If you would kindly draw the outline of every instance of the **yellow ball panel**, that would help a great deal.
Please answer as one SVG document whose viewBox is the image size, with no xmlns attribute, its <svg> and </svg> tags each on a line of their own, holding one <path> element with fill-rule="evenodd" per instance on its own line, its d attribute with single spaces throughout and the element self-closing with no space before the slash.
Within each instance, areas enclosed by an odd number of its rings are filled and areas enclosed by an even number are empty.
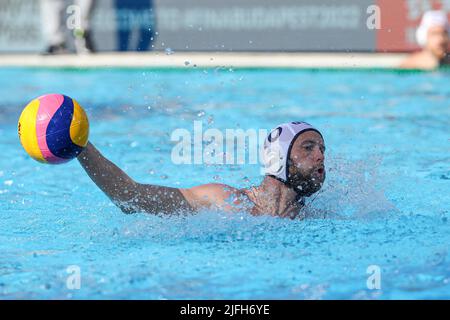
<svg viewBox="0 0 450 320">
<path fill-rule="evenodd" d="M 70 129 L 70 136 L 73 142 L 79 146 L 84 147 L 87 145 L 89 133 L 89 124 L 87 116 L 83 108 L 73 99 L 74 108 L 74 112 L 72 121 Z"/>
<path fill-rule="evenodd" d="M 21 115 L 19 119 L 18 128 L 18 132 L 21 143 L 26 152 L 34 159 L 38 161 L 43 163 L 47 163 L 40 150 L 37 139 L 36 130 L 36 119 L 40 104 L 39 100 L 35 99 L 26 106 Z"/>
</svg>

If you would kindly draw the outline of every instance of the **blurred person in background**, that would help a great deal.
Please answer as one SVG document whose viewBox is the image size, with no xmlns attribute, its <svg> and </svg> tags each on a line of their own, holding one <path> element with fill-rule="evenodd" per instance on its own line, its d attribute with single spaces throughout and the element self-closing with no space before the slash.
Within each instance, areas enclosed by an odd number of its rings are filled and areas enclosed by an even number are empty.
<svg viewBox="0 0 450 320">
<path fill-rule="evenodd" d="M 68 53 L 66 34 L 67 26 L 66 19 L 64 19 L 67 9 L 65 0 L 41 0 L 41 13 L 42 29 L 46 43 L 45 54 L 59 54 Z M 75 38 L 75 48 L 77 53 L 89 53 L 94 51 L 93 45 L 90 32 L 90 18 L 93 8 L 94 0 L 76 0 L 71 2 L 72 5 L 78 6 L 80 15 L 79 19 L 74 19 L 79 21 L 80 25 L 72 31 Z M 70 12 L 70 14 L 76 14 L 76 12 Z"/>
<path fill-rule="evenodd" d="M 423 49 L 419 52 L 415 53 L 408 57 L 401 65 L 402 68 L 417 69 L 434 69 L 444 65 L 450 65 L 449 46 L 449 25 L 446 12 L 442 11 L 428 11 L 423 16 L 419 27 L 416 32 L 416 39 L 418 43 Z"/>
<path fill-rule="evenodd" d="M 146 51 L 151 50 L 151 45 L 154 39 L 155 33 L 155 18 L 153 12 L 153 0 L 115 0 L 117 25 L 118 41 L 118 51 Z M 132 41 L 134 31 L 136 31 L 137 41 Z"/>
</svg>

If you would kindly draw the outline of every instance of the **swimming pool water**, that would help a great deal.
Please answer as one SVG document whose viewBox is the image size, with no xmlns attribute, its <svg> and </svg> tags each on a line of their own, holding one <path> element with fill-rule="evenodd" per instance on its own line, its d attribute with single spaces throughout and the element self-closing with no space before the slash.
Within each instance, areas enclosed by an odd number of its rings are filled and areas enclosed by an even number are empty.
<svg viewBox="0 0 450 320">
<path fill-rule="evenodd" d="M 448 299 L 450 290 L 450 227 L 449 214 L 450 192 L 450 101 L 449 72 L 430 73 L 366 70 L 262 70 L 204 69 L 188 67 L 184 69 L 122 69 L 68 70 L 9 68 L 0 69 L 0 231 L 0 299 L 26 298 L 31 299 L 242 299 Z M 308 209 L 315 217 L 301 221 L 215 212 L 206 212 L 191 216 L 163 217 L 144 214 L 123 215 L 91 181 L 76 160 L 61 166 L 40 165 L 26 155 L 17 137 L 17 121 L 23 107 L 35 97 L 50 92 L 63 93 L 77 99 L 87 112 L 91 123 L 90 140 L 110 159 L 140 182 L 187 187 L 209 182 L 222 182 L 243 188 L 261 181 L 258 165 L 175 165 L 171 161 L 170 133 L 178 127 L 193 131 L 193 120 L 202 121 L 205 128 L 269 129 L 282 122 L 305 119 L 323 131 L 327 148 L 326 159 L 327 179 L 321 192 L 307 201 Z M 68 267 L 74 265 L 81 269 L 81 288 L 73 291 L 67 287 Z M 379 266 L 381 289 L 370 289 L 367 285 L 369 266 Z"/>
</svg>

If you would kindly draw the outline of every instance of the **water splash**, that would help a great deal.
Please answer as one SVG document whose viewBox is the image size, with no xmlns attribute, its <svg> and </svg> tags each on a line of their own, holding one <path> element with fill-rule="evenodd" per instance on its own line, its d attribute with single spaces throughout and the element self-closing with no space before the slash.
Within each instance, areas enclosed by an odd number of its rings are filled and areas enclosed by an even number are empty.
<svg viewBox="0 0 450 320">
<path fill-rule="evenodd" d="M 384 188 L 389 182 L 389 177 L 383 176 L 379 171 L 382 162 L 382 158 L 374 155 L 364 160 L 358 160 L 354 161 L 346 159 L 341 156 L 338 155 L 330 157 L 327 166 L 327 178 L 321 191 L 317 194 L 312 196 L 307 203 L 307 210 L 309 210 L 310 216 L 317 217 L 330 216 L 334 217 L 361 218 L 367 218 L 386 215 L 398 211 L 395 205 L 386 197 Z"/>
</svg>

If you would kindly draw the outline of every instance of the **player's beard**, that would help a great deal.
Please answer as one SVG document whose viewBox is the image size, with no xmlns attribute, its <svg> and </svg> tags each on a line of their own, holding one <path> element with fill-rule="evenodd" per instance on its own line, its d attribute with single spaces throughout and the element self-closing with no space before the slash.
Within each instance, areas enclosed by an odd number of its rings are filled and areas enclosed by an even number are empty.
<svg viewBox="0 0 450 320">
<path fill-rule="evenodd" d="M 295 171 L 289 174 L 288 183 L 293 187 L 296 192 L 302 196 L 306 196 L 308 197 L 320 190 L 322 186 L 325 179 L 325 169 L 323 172 L 323 179 L 317 174 L 317 170 L 318 169 L 314 168 L 307 172 L 302 172 L 300 169 L 296 168 Z"/>
</svg>

